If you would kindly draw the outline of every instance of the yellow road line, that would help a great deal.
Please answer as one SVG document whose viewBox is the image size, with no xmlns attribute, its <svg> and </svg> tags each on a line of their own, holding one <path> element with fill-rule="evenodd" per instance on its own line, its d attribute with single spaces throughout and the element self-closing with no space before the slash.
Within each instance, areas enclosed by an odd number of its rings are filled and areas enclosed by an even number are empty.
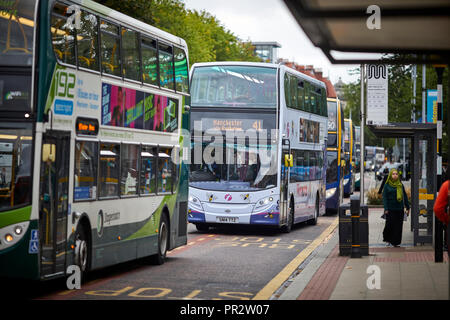
<svg viewBox="0 0 450 320">
<path fill-rule="evenodd" d="M 296 256 L 289 264 L 285 266 L 283 270 L 277 275 L 261 290 L 254 296 L 252 300 L 268 300 L 273 294 L 290 276 L 298 267 L 319 245 L 334 231 L 338 224 L 338 217 L 337 217 L 326 230 L 317 238 Z"/>
</svg>

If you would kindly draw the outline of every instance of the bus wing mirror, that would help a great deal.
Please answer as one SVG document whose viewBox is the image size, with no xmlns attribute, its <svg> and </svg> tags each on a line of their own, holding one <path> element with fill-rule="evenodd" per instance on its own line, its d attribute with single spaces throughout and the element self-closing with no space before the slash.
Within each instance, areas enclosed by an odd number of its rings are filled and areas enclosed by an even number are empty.
<svg viewBox="0 0 450 320">
<path fill-rule="evenodd" d="M 293 167 L 293 155 L 291 154 L 286 154 L 285 157 L 285 167 Z"/>
<path fill-rule="evenodd" d="M 56 145 L 54 144 L 44 144 L 42 150 L 42 161 L 45 162 L 55 162 L 56 156 Z"/>
</svg>

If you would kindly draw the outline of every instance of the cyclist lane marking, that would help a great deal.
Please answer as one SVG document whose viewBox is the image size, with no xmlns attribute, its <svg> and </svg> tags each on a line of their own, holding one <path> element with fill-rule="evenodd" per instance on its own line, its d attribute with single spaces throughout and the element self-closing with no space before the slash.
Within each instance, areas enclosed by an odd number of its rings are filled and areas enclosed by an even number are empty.
<svg viewBox="0 0 450 320">
<path fill-rule="evenodd" d="M 252 300 L 269 300 L 273 294 L 290 276 L 307 257 L 322 243 L 329 237 L 338 225 L 338 217 L 336 217 L 331 224 L 325 231 L 303 250 L 288 264 L 284 267 L 282 271 L 275 276 L 271 281 L 252 298 Z"/>
</svg>

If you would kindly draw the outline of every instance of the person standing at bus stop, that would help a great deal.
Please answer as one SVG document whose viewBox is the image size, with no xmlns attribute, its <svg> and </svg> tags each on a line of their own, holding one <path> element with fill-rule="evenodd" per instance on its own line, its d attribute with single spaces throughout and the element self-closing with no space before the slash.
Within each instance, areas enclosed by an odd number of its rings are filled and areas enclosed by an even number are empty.
<svg viewBox="0 0 450 320">
<path fill-rule="evenodd" d="M 409 215 L 410 206 L 407 195 L 399 177 L 399 172 L 395 169 L 391 169 L 391 170 L 384 186 L 382 195 L 384 208 L 384 212 L 386 216 L 386 222 L 383 234 L 383 241 L 388 243 L 387 246 L 392 245 L 396 247 L 400 245 L 402 237 L 402 232 L 405 210 L 407 210 L 406 214 Z"/>
</svg>

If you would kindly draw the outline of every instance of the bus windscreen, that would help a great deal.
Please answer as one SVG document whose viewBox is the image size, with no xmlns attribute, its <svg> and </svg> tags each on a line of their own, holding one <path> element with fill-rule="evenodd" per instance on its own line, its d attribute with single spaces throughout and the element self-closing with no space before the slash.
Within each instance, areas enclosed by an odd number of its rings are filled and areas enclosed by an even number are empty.
<svg viewBox="0 0 450 320">
<path fill-rule="evenodd" d="M 263 108 L 276 108 L 277 102 L 276 68 L 243 66 L 220 66 L 202 67 L 196 67 L 193 72 L 191 91 L 192 106 L 215 107 L 240 107 Z"/>
<path fill-rule="evenodd" d="M 0 1 L 0 30 L 3 30 L 0 34 L 0 66 L 31 66 L 33 59 L 33 42 L 34 20 L 34 16 L 36 0 L 13 0 L 11 1 Z"/>
</svg>

